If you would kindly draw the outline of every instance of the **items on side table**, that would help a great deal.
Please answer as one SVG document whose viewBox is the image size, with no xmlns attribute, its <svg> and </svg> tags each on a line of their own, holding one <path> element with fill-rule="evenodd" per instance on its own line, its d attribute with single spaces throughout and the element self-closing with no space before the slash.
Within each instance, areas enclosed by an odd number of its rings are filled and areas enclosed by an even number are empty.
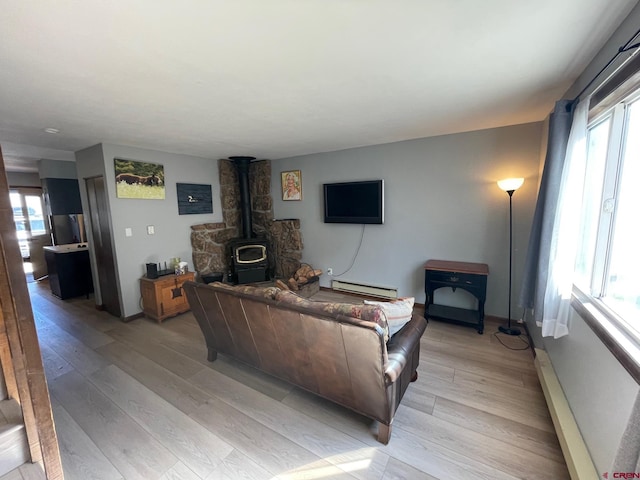
<svg viewBox="0 0 640 480">
<path fill-rule="evenodd" d="M 169 267 L 167 266 L 167 262 L 164 262 L 164 268 L 161 268 L 161 263 L 146 263 L 146 278 L 153 279 L 166 275 L 178 275 L 185 274 L 188 270 L 188 266 L 187 262 L 182 262 L 178 256 L 171 259 Z"/>
</svg>

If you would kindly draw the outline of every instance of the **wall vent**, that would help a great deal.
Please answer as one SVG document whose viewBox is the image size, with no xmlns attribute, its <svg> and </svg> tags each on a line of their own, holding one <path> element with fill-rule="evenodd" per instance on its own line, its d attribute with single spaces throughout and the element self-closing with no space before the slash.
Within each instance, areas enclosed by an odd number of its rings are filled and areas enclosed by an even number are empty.
<svg viewBox="0 0 640 480">
<path fill-rule="evenodd" d="M 339 291 L 387 299 L 396 299 L 398 296 L 397 287 L 387 287 L 343 280 L 332 280 L 332 290 Z"/>
</svg>

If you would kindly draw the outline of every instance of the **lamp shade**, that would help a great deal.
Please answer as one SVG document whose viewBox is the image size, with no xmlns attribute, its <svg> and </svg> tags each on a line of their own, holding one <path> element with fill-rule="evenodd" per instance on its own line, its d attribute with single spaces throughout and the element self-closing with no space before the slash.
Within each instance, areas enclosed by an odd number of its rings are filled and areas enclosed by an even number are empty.
<svg viewBox="0 0 640 480">
<path fill-rule="evenodd" d="M 498 187 L 507 192 L 516 190 L 521 187 L 524 182 L 524 178 L 509 178 L 505 179 L 497 181 Z"/>
</svg>

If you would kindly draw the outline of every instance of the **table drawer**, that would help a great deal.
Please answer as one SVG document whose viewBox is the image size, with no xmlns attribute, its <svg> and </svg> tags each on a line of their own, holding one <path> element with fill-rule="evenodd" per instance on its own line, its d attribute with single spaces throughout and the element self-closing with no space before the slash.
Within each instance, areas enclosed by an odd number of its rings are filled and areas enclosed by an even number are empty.
<svg viewBox="0 0 640 480">
<path fill-rule="evenodd" d="M 482 276 L 453 272 L 431 271 L 427 271 L 428 281 L 442 283 L 453 286 L 459 285 L 476 286 L 481 286 L 486 283 L 486 279 Z"/>
<path fill-rule="evenodd" d="M 477 298 L 482 301 L 486 301 L 486 287 L 487 277 L 484 275 L 467 274 L 454 272 L 434 271 L 427 271 L 425 280 L 428 287 L 433 291 L 443 287 L 460 288 L 466 290 Z"/>
</svg>

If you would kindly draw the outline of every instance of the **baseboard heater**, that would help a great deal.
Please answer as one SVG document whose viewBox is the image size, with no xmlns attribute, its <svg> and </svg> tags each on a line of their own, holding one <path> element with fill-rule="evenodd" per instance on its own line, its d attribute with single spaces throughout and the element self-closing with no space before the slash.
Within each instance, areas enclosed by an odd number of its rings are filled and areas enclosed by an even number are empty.
<svg viewBox="0 0 640 480">
<path fill-rule="evenodd" d="M 597 472 L 585 443 L 552 365 L 548 354 L 543 350 L 536 348 L 535 365 L 564 457 L 572 480 L 598 480 L 600 477 Z"/>
<path fill-rule="evenodd" d="M 332 280 L 331 286 L 333 290 L 338 291 L 388 299 L 394 299 L 398 297 L 397 291 L 397 287 L 388 287 L 368 284 L 343 280 Z"/>
</svg>

